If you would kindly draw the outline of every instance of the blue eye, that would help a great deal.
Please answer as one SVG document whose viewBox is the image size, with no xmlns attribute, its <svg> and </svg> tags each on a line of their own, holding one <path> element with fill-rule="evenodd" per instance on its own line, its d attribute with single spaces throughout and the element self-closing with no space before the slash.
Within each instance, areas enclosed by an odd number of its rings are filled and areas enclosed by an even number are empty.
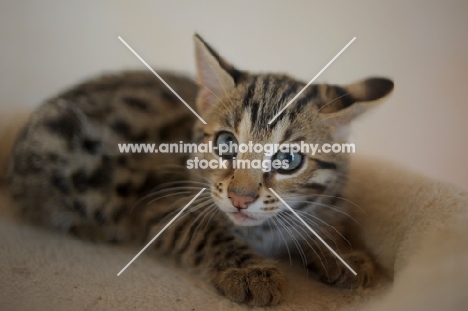
<svg viewBox="0 0 468 311">
<path fill-rule="evenodd" d="M 299 153 L 282 152 L 280 151 L 275 154 L 274 159 L 275 160 L 280 160 L 282 164 L 283 163 L 287 163 L 286 167 L 282 166 L 278 171 L 280 173 L 291 173 L 296 170 L 300 167 L 303 161 L 303 155 Z"/>
<path fill-rule="evenodd" d="M 236 138 L 233 133 L 227 132 L 220 132 L 217 136 L 215 143 L 215 145 L 217 148 L 218 155 L 229 160 L 237 155 L 237 148 L 238 142 Z"/>
</svg>

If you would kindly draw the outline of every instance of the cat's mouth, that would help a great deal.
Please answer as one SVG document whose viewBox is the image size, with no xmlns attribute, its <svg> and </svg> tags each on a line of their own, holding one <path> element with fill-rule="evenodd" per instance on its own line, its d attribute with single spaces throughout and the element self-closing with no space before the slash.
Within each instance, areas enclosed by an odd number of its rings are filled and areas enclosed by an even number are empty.
<svg viewBox="0 0 468 311">
<path fill-rule="evenodd" d="M 227 213 L 229 217 L 236 225 L 243 226 L 253 226 L 261 224 L 264 221 L 251 216 L 241 211 L 235 211 L 237 212 L 233 212 Z"/>
<path fill-rule="evenodd" d="M 239 212 L 235 212 L 231 213 L 236 219 L 243 220 L 256 220 L 256 219 L 250 216 L 243 213 L 243 212 L 237 211 Z"/>
</svg>

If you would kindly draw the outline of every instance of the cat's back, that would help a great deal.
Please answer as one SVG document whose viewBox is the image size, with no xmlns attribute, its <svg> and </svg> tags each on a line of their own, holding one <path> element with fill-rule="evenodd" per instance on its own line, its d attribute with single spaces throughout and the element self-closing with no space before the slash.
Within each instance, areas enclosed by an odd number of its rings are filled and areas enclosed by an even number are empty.
<svg viewBox="0 0 468 311">
<path fill-rule="evenodd" d="M 182 121 L 193 122 L 194 117 L 178 98 L 153 74 L 147 71 L 124 71 L 122 72 L 102 75 L 74 86 L 54 97 L 45 101 L 32 115 L 25 129 L 19 138 L 18 142 L 36 134 L 60 136 L 69 143 L 71 149 L 75 149 L 76 138 L 81 135 L 86 141 L 85 133 L 94 128 L 102 130 L 110 130 L 116 135 L 106 134 L 110 136 L 116 136 L 118 140 L 130 142 L 159 142 L 164 139 L 164 131 L 171 132 L 167 126 Z M 191 79 L 186 76 L 165 72 L 159 75 L 193 108 L 198 86 Z"/>
<path fill-rule="evenodd" d="M 71 110 L 78 111 L 84 115 L 94 124 L 100 126 L 106 126 L 111 128 L 126 140 L 134 142 L 150 140 L 159 140 L 149 131 L 153 126 L 157 131 L 164 125 L 169 124 L 182 117 L 193 119 L 191 115 L 183 104 L 155 75 L 148 71 L 124 71 L 115 73 L 105 74 L 76 85 L 44 103 L 34 115 L 33 119 L 47 120 L 47 114 L 59 107 L 65 112 L 65 116 L 72 114 Z M 197 91 L 197 87 L 193 80 L 185 76 L 163 71 L 160 75 L 189 105 L 193 107 Z M 57 130 L 71 131 L 67 129 L 55 126 L 57 122 L 45 122 L 45 126 L 51 128 L 55 134 Z M 147 133 L 137 131 L 137 128 L 146 129 Z M 71 130 L 79 130 L 77 127 Z"/>
</svg>

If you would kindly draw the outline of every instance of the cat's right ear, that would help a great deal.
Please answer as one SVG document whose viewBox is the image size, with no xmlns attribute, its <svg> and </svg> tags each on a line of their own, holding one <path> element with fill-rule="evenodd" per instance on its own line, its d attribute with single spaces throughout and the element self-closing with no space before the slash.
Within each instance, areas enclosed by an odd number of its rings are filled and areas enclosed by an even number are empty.
<svg viewBox="0 0 468 311">
<path fill-rule="evenodd" d="M 235 87 L 235 77 L 232 75 L 238 73 L 238 71 L 217 54 L 198 34 L 194 35 L 195 51 L 197 75 L 197 81 L 200 88 L 197 100 L 197 108 L 199 112 L 204 113 L 217 103 L 228 92 Z"/>
</svg>

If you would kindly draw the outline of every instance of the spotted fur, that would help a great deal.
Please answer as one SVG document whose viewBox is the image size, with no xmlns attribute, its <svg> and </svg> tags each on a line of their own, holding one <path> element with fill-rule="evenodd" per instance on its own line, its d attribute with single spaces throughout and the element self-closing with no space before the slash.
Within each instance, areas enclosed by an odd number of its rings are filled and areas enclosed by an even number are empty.
<svg viewBox="0 0 468 311">
<path fill-rule="evenodd" d="M 195 47 L 198 73 L 197 84 L 188 78 L 167 73 L 161 75 L 208 123 L 203 125 L 152 73 L 135 71 L 104 76 L 76 86 L 47 101 L 36 110 L 18 138 L 8 165 L 8 180 L 12 194 L 19 202 L 24 214 L 41 223 L 88 239 L 117 242 L 129 241 L 148 242 L 202 188 L 209 188 L 151 246 L 160 254 L 174 257 L 178 263 L 202 274 L 222 294 L 235 301 L 257 306 L 278 304 L 285 290 L 286 277 L 271 258 L 295 255 L 324 282 L 346 287 L 366 286 L 372 283 L 373 261 L 363 251 L 353 250 L 346 240 L 346 223 L 353 211 L 346 207 L 340 194 L 346 182 L 348 159 L 347 154 L 331 154 L 305 155 L 300 168 L 293 172 L 234 169 L 230 160 L 227 169 L 188 170 L 185 166 L 187 159 L 219 159 L 216 153 L 190 154 L 118 154 L 117 143 L 166 143 L 192 140 L 197 143 L 215 142 L 220 132 L 227 131 L 236 137 L 239 142 L 271 143 L 294 142 L 322 143 L 345 142 L 350 121 L 373 105 L 373 101 L 387 95 L 394 86 L 388 79 L 372 78 L 346 86 L 312 85 L 272 123 L 268 123 L 306 84 L 284 74 L 253 74 L 236 69 L 221 57 L 199 37 L 195 35 Z M 355 277 L 291 215 L 269 188 L 275 189 L 359 274 Z M 242 210 L 233 203 L 232 194 L 250 196 L 253 200 Z M 238 155 L 238 159 L 263 159 L 261 154 L 246 153 Z"/>
</svg>

